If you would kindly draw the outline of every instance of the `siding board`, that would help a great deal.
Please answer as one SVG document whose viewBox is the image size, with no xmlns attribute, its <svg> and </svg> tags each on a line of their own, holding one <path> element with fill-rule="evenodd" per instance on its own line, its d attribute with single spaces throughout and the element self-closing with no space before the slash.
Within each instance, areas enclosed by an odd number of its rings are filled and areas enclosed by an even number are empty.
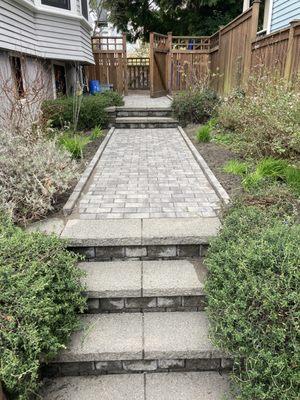
<svg viewBox="0 0 300 400">
<path fill-rule="evenodd" d="M 34 12 L 30 9 L 18 3 L 13 3 L 9 0 L 1 0 L 0 11 L 0 48 L 21 52 L 25 54 L 30 54 L 34 56 L 46 58 L 51 58 L 59 60 L 69 60 L 78 61 L 86 63 L 94 63 L 91 45 L 90 32 L 82 22 L 78 18 L 66 17 L 57 15 Z"/>
<path fill-rule="evenodd" d="M 296 19 L 300 19 L 300 0 L 290 0 L 292 1 L 284 0 L 274 0 L 273 5 L 271 21 L 271 32 L 287 27 L 291 21 Z"/>
</svg>

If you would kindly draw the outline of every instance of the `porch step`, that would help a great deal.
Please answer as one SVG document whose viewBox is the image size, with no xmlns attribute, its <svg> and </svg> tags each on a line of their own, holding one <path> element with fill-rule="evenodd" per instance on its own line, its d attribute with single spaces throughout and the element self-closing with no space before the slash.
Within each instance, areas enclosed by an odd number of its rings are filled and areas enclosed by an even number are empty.
<svg viewBox="0 0 300 400">
<path fill-rule="evenodd" d="M 155 128 L 174 128 L 178 126 L 179 122 L 173 118 L 167 117 L 125 117 L 119 118 L 119 117 L 115 119 L 114 127 L 118 128 L 131 129 Z"/>
<path fill-rule="evenodd" d="M 192 262 L 187 260 L 147 261 L 132 261 L 88 262 L 80 263 L 79 268 L 87 274 L 82 280 L 86 288 L 86 295 L 88 299 L 88 312 L 93 313 L 98 313 L 156 311 L 203 311 L 206 303 L 203 290 L 206 271 L 201 261 L 197 260 Z"/>
<path fill-rule="evenodd" d="M 83 329 L 73 335 L 68 349 L 61 352 L 57 359 L 44 368 L 44 376 L 64 376 L 91 375 L 113 373 L 181 371 L 206 371 L 226 369 L 230 364 L 227 357 L 214 347 L 211 343 L 208 336 L 209 328 L 208 320 L 203 312 L 176 312 L 156 313 L 149 312 L 145 313 L 103 314 L 81 316 Z"/>
<path fill-rule="evenodd" d="M 186 373 L 162 373 L 115 375 L 105 375 L 94 377 L 77 377 L 59 378 L 45 382 L 44 386 L 40 394 L 44 400 L 99 400 L 190 400 L 222 400 L 225 393 L 229 391 L 228 379 L 225 373 L 223 376 L 216 372 L 190 372 Z"/>
</svg>

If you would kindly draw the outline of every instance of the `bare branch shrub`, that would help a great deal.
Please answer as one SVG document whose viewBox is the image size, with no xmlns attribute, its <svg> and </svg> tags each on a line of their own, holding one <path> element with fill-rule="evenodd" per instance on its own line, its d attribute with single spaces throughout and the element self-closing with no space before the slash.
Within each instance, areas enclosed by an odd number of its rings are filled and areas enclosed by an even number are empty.
<svg viewBox="0 0 300 400">
<path fill-rule="evenodd" d="M 2 130 L 21 135 L 31 136 L 32 132 L 32 126 L 37 125 L 40 118 L 40 111 L 42 102 L 46 99 L 50 97 L 52 83 L 49 71 L 50 66 L 36 59 L 22 57 L 22 71 L 24 92 L 20 94 L 11 72 L 10 71 L 0 70 L 0 91 L 1 95 L 0 118 L 0 127 Z"/>
</svg>

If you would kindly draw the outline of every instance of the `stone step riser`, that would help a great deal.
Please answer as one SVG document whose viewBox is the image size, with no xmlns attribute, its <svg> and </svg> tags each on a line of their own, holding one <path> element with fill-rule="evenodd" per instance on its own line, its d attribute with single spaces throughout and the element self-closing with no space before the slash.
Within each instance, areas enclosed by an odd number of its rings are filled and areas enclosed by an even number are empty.
<svg viewBox="0 0 300 400">
<path fill-rule="evenodd" d="M 174 372 L 208 371 L 217 371 L 219 372 L 232 370 L 233 360 L 225 358 L 198 358 L 196 359 L 167 359 L 145 360 L 127 360 L 105 361 L 75 362 L 53 363 L 42 367 L 42 376 L 50 378 L 65 376 L 81 376 L 115 374 L 123 374 L 153 372 L 153 373 Z"/>
<path fill-rule="evenodd" d="M 84 256 L 85 260 L 90 261 L 96 261 L 127 260 L 158 260 L 163 259 L 170 260 L 175 259 L 198 258 L 205 257 L 208 248 L 208 244 L 199 244 L 185 245 L 165 245 L 133 246 L 117 246 L 113 247 L 109 246 L 91 246 L 89 247 L 77 245 L 76 247 L 69 247 L 70 250 Z"/>
<path fill-rule="evenodd" d="M 129 298 L 87 298 L 87 304 L 88 308 L 87 313 L 95 314 L 100 313 L 120 313 L 143 312 L 168 312 L 183 311 L 187 312 L 196 311 L 204 311 L 206 304 L 206 296 L 202 295 L 200 296 L 175 296 L 151 297 Z"/>
<path fill-rule="evenodd" d="M 136 117 L 134 118 L 140 117 L 144 118 L 145 117 L 172 117 L 172 112 L 168 110 L 158 111 L 144 110 L 146 111 L 131 110 L 133 111 L 117 111 L 116 116 L 117 118 L 124 117 Z"/>
<path fill-rule="evenodd" d="M 165 122 L 167 123 L 161 122 L 153 122 L 155 123 L 150 122 L 144 123 L 146 122 L 140 123 L 136 123 L 124 122 L 118 123 L 120 122 L 116 122 L 110 125 L 110 127 L 114 127 L 117 129 L 160 129 L 173 128 L 177 128 L 178 126 L 178 122 Z"/>
</svg>

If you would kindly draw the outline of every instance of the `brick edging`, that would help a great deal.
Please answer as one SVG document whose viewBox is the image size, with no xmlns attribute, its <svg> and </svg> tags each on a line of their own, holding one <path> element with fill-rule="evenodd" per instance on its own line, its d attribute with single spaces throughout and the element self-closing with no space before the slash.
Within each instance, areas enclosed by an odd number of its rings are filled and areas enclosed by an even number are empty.
<svg viewBox="0 0 300 400">
<path fill-rule="evenodd" d="M 71 214 L 83 190 L 93 171 L 108 143 L 115 129 L 116 128 L 111 128 L 102 142 L 94 156 L 85 170 L 67 201 L 63 208 L 63 213 L 65 217 Z"/>
<path fill-rule="evenodd" d="M 228 204 L 230 200 L 230 198 L 228 194 L 221 184 L 220 183 L 204 159 L 200 154 L 181 126 L 178 126 L 178 129 L 197 162 L 202 170 L 207 179 L 213 188 L 216 192 L 218 196 L 224 204 Z"/>
</svg>

